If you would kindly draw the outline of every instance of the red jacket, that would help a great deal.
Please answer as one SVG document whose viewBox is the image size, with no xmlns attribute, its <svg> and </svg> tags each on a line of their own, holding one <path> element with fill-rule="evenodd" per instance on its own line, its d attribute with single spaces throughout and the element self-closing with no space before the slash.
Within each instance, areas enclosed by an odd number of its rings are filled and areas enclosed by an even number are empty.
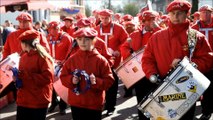
<svg viewBox="0 0 213 120">
<path fill-rule="evenodd" d="M 65 60 L 66 57 L 69 53 L 72 46 L 72 44 L 73 38 L 66 33 L 64 32 L 60 32 L 59 31 L 58 36 L 57 38 L 53 38 L 50 34 L 47 36 L 47 41 L 48 41 L 51 52 L 50 52 L 52 57 L 57 60 L 61 61 Z"/>
<path fill-rule="evenodd" d="M 9 55 L 16 52 L 20 53 L 22 51 L 21 46 L 21 44 L 19 40 L 17 39 L 19 36 L 20 35 L 27 30 L 18 29 L 20 30 L 18 30 L 13 32 L 8 35 L 6 42 L 4 46 L 3 57 L 3 59 L 7 57 Z M 40 37 L 40 44 L 46 48 L 47 52 L 50 52 L 50 49 L 48 43 L 46 39 L 47 38 L 43 36 L 41 32 Z"/>
<path fill-rule="evenodd" d="M 147 32 L 149 31 L 145 32 L 147 33 L 142 33 L 142 30 L 137 30 L 135 31 L 131 34 L 130 35 L 131 41 L 130 42 L 126 41 L 121 47 L 120 50 L 121 48 L 121 54 L 124 60 L 128 57 L 129 57 L 131 53 L 130 54 L 131 49 L 131 47 L 133 51 L 137 51 L 144 47 L 147 43 L 149 39 L 152 35 L 154 33 L 159 30 L 161 29 L 159 28 L 157 28 L 152 31 Z"/>
<path fill-rule="evenodd" d="M 72 26 L 69 28 L 66 27 L 66 26 L 62 26 L 64 27 L 61 27 L 61 31 L 62 30 L 67 33 L 72 37 L 73 37 L 73 33 L 75 32 L 75 28 Z"/>
<path fill-rule="evenodd" d="M 52 86 L 54 72 L 53 71 L 53 65 L 50 60 L 47 59 L 49 58 L 42 58 L 37 51 L 35 51 L 31 50 L 29 53 L 25 53 L 21 56 L 19 66 L 20 74 L 19 72 L 19 77 L 22 81 L 23 83 L 23 87 L 17 90 L 17 98 L 16 102 L 18 106 L 20 106 L 30 108 L 47 108 L 49 103 L 50 103 L 52 96 L 53 84 Z"/>
<path fill-rule="evenodd" d="M 62 83 L 65 87 L 69 88 L 68 99 L 68 103 L 72 106 L 73 106 L 90 109 L 98 110 L 102 110 L 105 98 L 105 92 L 113 83 L 114 82 L 112 72 L 108 62 L 107 61 L 102 55 L 101 56 L 95 48 L 93 51 L 85 51 L 79 50 L 73 55 L 72 55 L 64 65 L 62 69 L 60 77 Z M 90 86 L 92 87 L 85 92 L 80 94 L 81 95 L 76 95 L 73 91 L 73 89 L 77 86 L 72 83 L 72 79 L 73 75 L 71 73 L 75 71 L 75 69 L 84 70 L 85 70 L 88 75 L 94 74 L 96 78 L 96 84 Z M 84 80 L 82 79 L 81 78 L 80 85 L 82 89 L 84 89 L 86 84 Z"/>
<path fill-rule="evenodd" d="M 161 78 L 162 77 L 165 77 L 167 73 L 171 68 L 172 61 L 177 58 L 179 59 L 183 59 L 184 55 L 189 57 L 189 52 L 188 45 L 187 34 L 186 34 L 189 27 L 189 22 L 186 23 L 184 23 L 175 25 L 170 23 L 168 28 L 165 29 L 157 32 L 151 37 L 144 52 L 142 59 L 142 66 L 143 70 L 145 73 L 147 78 L 148 78 L 153 74 L 159 74 Z M 210 47 L 207 43 L 207 42 L 204 35 L 199 32 L 197 32 L 197 39 L 198 39 L 196 47 L 193 55 L 192 60 L 194 62 L 198 65 L 198 69 L 202 72 L 204 73 L 208 71 L 211 67 L 211 62 L 212 58 L 209 54 L 210 51 L 211 53 Z"/>
<path fill-rule="evenodd" d="M 107 47 L 112 49 L 114 51 L 120 51 L 120 46 L 125 42 L 128 37 L 128 34 L 124 28 L 120 24 L 116 23 L 109 23 L 108 25 L 104 26 L 102 26 L 103 30 L 102 32 L 105 33 L 110 33 L 110 29 L 112 24 L 113 24 L 113 28 L 112 35 L 108 36 L 108 38 Z M 121 54 L 119 57 L 115 57 L 115 62 L 113 68 L 119 67 L 117 66 L 120 64 L 121 60 Z M 95 28 L 98 32 L 98 37 L 99 37 L 106 42 L 105 40 L 105 36 L 100 34 L 100 25 Z"/>
<path fill-rule="evenodd" d="M 202 23 L 204 22 L 202 21 L 195 22 L 197 23 L 193 25 L 192 28 L 197 30 L 204 34 L 205 35 L 206 35 L 205 31 L 203 31 L 199 30 L 204 28 L 208 28 L 212 29 L 208 31 L 208 38 L 207 38 L 210 45 L 213 51 L 213 19 L 211 23 L 212 24 L 205 25 L 207 24 Z"/>
</svg>

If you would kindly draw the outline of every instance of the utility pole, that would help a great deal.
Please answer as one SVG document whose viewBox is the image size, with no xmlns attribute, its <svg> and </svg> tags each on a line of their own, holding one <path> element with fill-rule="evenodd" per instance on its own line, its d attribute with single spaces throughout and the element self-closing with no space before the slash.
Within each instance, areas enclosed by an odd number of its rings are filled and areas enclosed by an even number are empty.
<svg viewBox="0 0 213 120">
<path fill-rule="evenodd" d="M 198 6 L 199 0 L 192 0 L 192 8 L 191 12 L 192 14 L 197 11 L 198 11 Z"/>
<path fill-rule="evenodd" d="M 109 0 L 109 4 L 108 9 L 111 9 L 111 0 Z"/>
</svg>

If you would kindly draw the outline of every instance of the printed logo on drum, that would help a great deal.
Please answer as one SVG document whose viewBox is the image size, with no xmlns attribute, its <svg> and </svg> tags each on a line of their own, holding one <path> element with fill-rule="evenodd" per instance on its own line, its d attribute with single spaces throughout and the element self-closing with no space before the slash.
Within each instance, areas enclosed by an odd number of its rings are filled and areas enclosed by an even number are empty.
<svg viewBox="0 0 213 120">
<path fill-rule="evenodd" d="M 176 94 L 172 94 L 160 96 L 158 96 L 159 102 L 163 102 L 174 101 L 186 99 L 186 93 L 178 93 Z"/>
<path fill-rule="evenodd" d="M 168 109 L 168 114 L 170 117 L 171 118 L 175 118 L 177 116 L 177 112 L 176 111 L 172 109 Z"/>
<path fill-rule="evenodd" d="M 138 69 L 136 66 L 132 68 L 132 69 L 135 74 L 138 70 Z"/>
<path fill-rule="evenodd" d="M 176 82 L 176 84 L 182 83 L 188 80 L 189 78 L 189 76 L 182 76 L 184 77 L 180 77 Z"/>
</svg>

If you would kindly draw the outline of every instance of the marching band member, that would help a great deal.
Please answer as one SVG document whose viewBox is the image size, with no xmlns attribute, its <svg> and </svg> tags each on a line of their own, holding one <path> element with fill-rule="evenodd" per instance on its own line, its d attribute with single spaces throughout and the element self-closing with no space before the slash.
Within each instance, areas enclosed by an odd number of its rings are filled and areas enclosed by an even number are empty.
<svg viewBox="0 0 213 120">
<path fill-rule="evenodd" d="M 212 7 L 208 5 L 204 5 L 199 9 L 200 15 L 200 20 L 199 20 L 191 27 L 199 31 L 205 35 L 210 45 L 212 50 L 213 50 L 213 19 L 211 17 L 212 12 L 213 14 L 213 9 Z M 201 99 L 202 113 L 203 113 L 201 117 L 200 116 L 200 120 L 209 120 L 213 111 L 213 105 L 212 100 L 213 102 L 213 98 L 211 94 L 211 93 L 213 89 L 213 84 L 211 83 L 209 87 L 205 92 L 203 95 L 203 98 Z M 209 72 L 205 73 L 205 74 L 210 81 L 213 81 L 213 74 L 212 76 L 213 70 L 213 65 L 212 68 Z"/>
<path fill-rule="evenodd" d="M 62 20 L 64 21 L 64 26 L 61 27 L 62 30 L 67 33 L 72 37 L 73 37 L 73 33 L 75 32 L 75 27 L 73 23 L 74 19 L 71 17 L 66 17 Z"/>
<path fill-rule="evenodd" d="M 139 29 L 130 34 L 130 38 L 121 46 L 121 55 L 123 56 L 124 60 L 128 58 L 133 52 L 136 52 L 144 47 L 147 43 L 152 34 L 159 30 L 161 30 L 162 29 L 158 26 L 157 25 L 156 21 L 158 16 L 158 13 L 154 11 L 147 10 L 142 14 L 140 15 L 144 15 L 140 17 L 142 20 L 144 25 L 142 30 L 139 30 Z M 137 82 L 132 88 L 135 88 L 136 95 L 137 99 L 137 103 L 141 103 L 140 102 L 155 86 L 145 78 L 143 78 Z M 140 120 L 149 120 L 140 112 L 142 111 L 138 111 L 139 119 Z"/>
<path fill-rule="evenodd" d="M 48 33 L 47 39 L 49 43 L 51 56 L 52 56 L 56 65 L 56 67 L 61 67 L 63 62 L 64 62 L 69 53 L 72 46 L 72 44 L 73 38 L 67 33 L 60 30 L 60 27 L 59 22 L 53 21 L 51 22 L 50 22 L 48 26 L 48 30 L 49 34 Z M 58 102 L 57 96 L 55 90 L 53 90 L 53 93 L 51 105 L 48 110 L 48 112 L 52 112 L 59 103 L 60 114 L 62 115 L 66 114 L 66 110 L 65 112 L 66 107 L 67 107 L 65 102 L 61 99 Z M 56 70 L 55 72 L 57 72 Z"/>
<path fill-rule="evenodd" d="M 114 22 L 119 23 L 120 25 L 121 21 L 121 14 L 119 13 L 115 13 L 114 16 Z"/>
<path fill-rule="evenodd" d="M 105 43 L 101 38 L 97 37 L 94 38 L 96 39 L 95 42 L 94 46 L 97 50 L 97 51 L 107 59 L 111 67 L 112 65 L 113 67 L 114 62 L 114 58 L 111 53 L 110 54 Z M 89 18 L 83 18 L 78 21 L 77 22 L 77 27 L 80 29 L 89 27 L 93 27 L 91 25 L 92 23 Z M 75 50 L 76 52 L 76 47 Z"/>
<path fill-rule="evenodd" d="M 148 43 L 146 48 L 145 49 L 142 59 L 142 68 L 147 78 L 149 78 L 151 82 L 157 82 L 151 78 L 157 78 L 158 75 L 160 80 L 161 79 L 166 77 L 167 73 L 170 69 L 175 67 L 181 60 L 184 56 L 188 56 L 191 60 L 193 62 L 198 65 L 198 70 L 202 72 L 203 73 L 207 72 L 211 67 L 212 60 L 212 56 L 208 53 L 211 53 L 210 47 L 206 40 L 204 35 L 199 32 L 195 30 L 196 31 L 197 43 L 195 47 L 194 45 L 194 51 L 192 55 L 192 49 L 188 47 L 190 46 L 188 44 L 187 34 L 190 29 L 190 23 L 187 19 L 188 14 L 189 16 L 191 5 L 188 1 L 175 0 L 167 6 L 167 10 L 170 20 L 168 27 L 168 28 L 164 29 L 153 34 Z M 189 110 L 181 119 L 182 120 L 193 120 L 195 109 L 195 105 L 193 105 Z"/>
<path fill-rule="evenodd" d="M 136 30 L 136 26 L 134 22 L 135 21 L 127 21 L 123 23 L 123 25 L 125 29 L 129 35 Z"/>
<path fill-rule="evenodd" d="M 16 99 L 17 107 L 17 116 L 16 120 L 45 120 L 46 116 L 46 112 L 49 104 L 51 100 L 53 85 L 52 86 L 53 80 L 54 71 L 53 68 L 53 62 L 51 57 L 46 51 L 39 43 L 40 32 L 33 30 L 28 30 L 24 32 L 18 37 L 19 42 L 20 40 L 21 47 L 24 53 L 23 54 L 20 59 L 18 77 L 18 79 L 22 81 L 22 85 L 18 88 L 17 93 L 17 101 Z"/>
<path fill-rule="evenodd" d="M 65 63 L 62 69 L 60 77 L 63 85 L 69 88 L 68 101 L 71 106 L 73 120 L 101 120 L 102 110 L 104 103 L 105 95 L 105 91 L 114 83 L 112 72 L 109 64 L 107 60 L 101 55 L 98 52 L 94 47 L 95 38 L 97 35 L 97 31 L 92 28 L 83 28 L 76 31 L 73 36 L 75 36 L 80 49 L 73 55 Z"/>
<path fill-rule="evenodd" d="M 99 16 L 99 10 L 94 10 L 92 13 L 93 15 L 96 19 L 95 25 L 98 26 L 101 22 Z"/>
<path fill-rule="evenodd" d="M 193 20 L 192 25 L 196 24 L 198 20 L 199 22 L 200 18 L 200 11 L 199 13 L 198 11 L 194 13 L 193 16 Z"/>
<path fill-rule="evenodd" d="M 7 38 L 6 42 L 4 46 L 3 55 L 3 59 L 4 59 L 9 55 L 16 52 L 20 53 L 22 51 L 21 46 L 21 44 L 19 40 L 16 38 L 20 37 L 18 36 L 27 30 L 33 30 L 33 22 L 32 24 L 33 19 L 31 15 L 30 14 L 26 12 L 21 12 L 16 18 L 17 21 L 19 21 L 19 29 L 9 34 Z M 13 90 L 14 92 L 14 97 L 16 100 L 16 89 L 13 82 L 9 84 L 0 95 L 0 97 L 2 97 L 8 93 L 9 91 Z M 50 51 L 49 46 L 47 42 L 46 37 L 42 35 L 42 32 L 39 36 L 39 40 L 41 45 L 43 45 L 48 52 Z"/>
<path fill-rule="evenodd" d="M 121 45 L 125 42 L 128 37 L 128 33 L 125 30 L 120 24 L 112 22 L 112 17 L 113 11 L 106 9 L 99 11 L 99 16 L 101 21 L 100 25 L 95 28 L 98 32 L 98 37 L 100 37 L 105 43 L 109 51 L 115 58 L 115 62 L 111 69 L 113 69 L 117 68 L 119 65 L 121 61 L 120 48 Z M 113 70 L 113 74 L 115 81 L 111 88 L 107 91 L 106 96 L 106 101 L 105 108 L 107 111 L 107 115 L 112 115 L 115 109 L 116 102 L 117 98 L 118 82 L 119 79 L 115 72 Z"/>
</svg>

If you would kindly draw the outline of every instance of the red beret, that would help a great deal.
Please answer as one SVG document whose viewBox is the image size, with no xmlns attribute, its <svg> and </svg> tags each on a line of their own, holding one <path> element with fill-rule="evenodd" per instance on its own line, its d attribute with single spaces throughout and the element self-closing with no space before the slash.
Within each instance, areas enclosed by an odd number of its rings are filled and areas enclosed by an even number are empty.
<svg viewBox="0 0 213 120">
<path fill-rule="evenodd" d="M 96 18 L 93 16 L 92 16 L 88 17 L 88 18 L 90 22 L 91 23 L 95 23 L 96 22 Z"/>
<path fill-rule="evenodd" d="M 124 21 L 129 21 L 133 20 L 133 16 L 132 16 L 128 14 L 127 14 L 123 16 L 122 19 Z"/>
<path fill-rule="evenodd" d="M 29 13 L 25 12 L 23 12 L 17 16 L 16 19 L 16 20 L 21 21 L 31 21 L 32 23 L 33 18 L 32 17 Z"/>
<path fill-rule="evenodd" d="M 81 18 L 81 19 L 77 21 L 77 27 L 81 27 L 79 28 L 90 26 L 91 22 L 88 18 Z"/>
<path fill-rule="evenodd" d="M 92 28 L 82 28 L 80 29 L 75 32 L 74 31 L 74 36 L 77 37 L 96 37 L 98 34 L 96 30 Z"/>
<path fill-rule="evenodd" d="M 66 17 L 62 20 L 64 21 L 67 20 L 71 21 L 75 20 L 71 17 Z"/>
<path fill-rule="evenodd" d="M 203 5 L 205 6 L 200 7 L 199 12 L 204 11 L 209 11 L 213 12 L 213 8 L 212 7 L 208 5 Z"/>
<path fill-rule="evenodd" d="M 78 14 L 76 14 L 75 18 L 77 19 L 75 20 L 80 20 L 81 18 L 85 18 L 85 15 L 84 15 L 80 13 Z"/>
<path fill-rule="evenodd" d="M 174 0 L 174 1 L 170 3 L 167 7 L 167 12 L 170 12 L 174 10 L 189 11 L 191 9 L 191 5 L 188 1 L 184 0 Z"/>
<path fill-rule="evenodd" d="M 48 24 L 48 29 L 51 29 L 60 28 L 60 23 L 56 21 L 53 21 Z"/>
<path fill-rule="evenodd" d="M 144 11 L 142 15 L 142 20 L 146 21 L 147 20 L 151 20 L 149 19 L 155 18 L 159 16 L 158 12 L 154 11 L 147 10 L 149 11 Z"/>
<path fill-rule="evenodd" d="M 135 27 L 135 23 L 132 21 L 127 21 L 125 22 L 124 23 L 125 28 L 126 27 L 130 27 L 134 25 Z"/>
<path fill-rule="evenodd" d="M 113 13 L 113 11 L 108 9 L 104 9 L 100 11 L 99 10 L 99 15 L 104 16 L 111 16 Z"/>
<path fill-rule="evenodd" d="M 99 10 L 95 10 L 91 13 L 96 14 L 100 13 L 99 12 Z"/>
<path fill-rule="evenodd" d="M 28 30 L 24 32 L 18 37 L 18 40 L 22 41 L 33 40 L 37 38 L 39 38 L 40 35 L 38 31 L 34 30 Z"/>
<path fill-rule="evenodd" d="M 199 17 L 200 16 L 200 12 L 196 12 L 192 15 L 195 17 Z"/>
<path fill-rule="evenodd" d="M 119 13 L 115 13 L 114 16 L 114 18 L 119 19 L 121 18 L 121 14 Z"/>
</svg>

